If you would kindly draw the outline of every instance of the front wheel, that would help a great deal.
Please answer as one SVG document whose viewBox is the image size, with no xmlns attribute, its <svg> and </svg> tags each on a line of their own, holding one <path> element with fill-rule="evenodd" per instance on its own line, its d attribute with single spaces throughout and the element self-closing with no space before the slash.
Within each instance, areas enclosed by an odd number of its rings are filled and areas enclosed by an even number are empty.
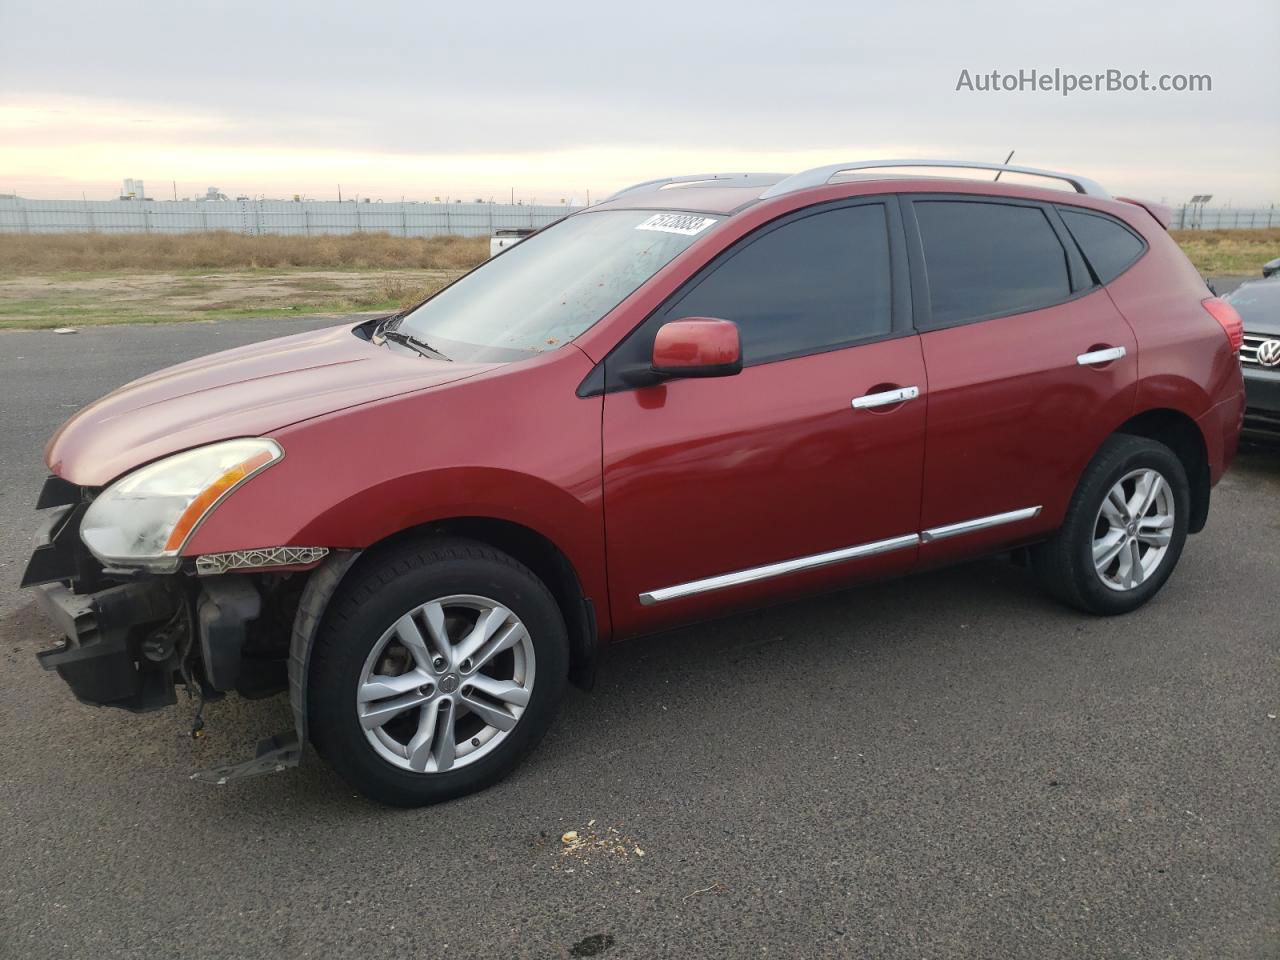
<svg viewBox="0 0 1280 960">
<path fill-rule="evenodd" d="M 310 736 L 321 754 L 356 788 L 373 799 L 399 806 L 416 806 L 447 800 L 487 787 L 511 771 L 543 736 L 565 691 L 568 663 L 566 630 L 560 611 L 549 591 L 528 569 L 504 553 L 472 541 L 450 540 L 414 544 L 370 563 L 333 600 L 317 638 L 310 673 L 308 707 Z"/>
<path fill-rule="evenodd" d="M 1178 561 L 1185 542 L 1190 510 L 1190 488 L 1182 462 L 1167 446 L 1146 438 L 1117 434 L 1107 440 L 1086 469 L 1069 506 L 1063 527 L 1053 539 L 1032 549 L 1032 563 L 1039 578 L 1049 592 L 1070 605 L 1101 616 L 1130 612 L 1148 601 L 1167 581 Z"/>
</svg>

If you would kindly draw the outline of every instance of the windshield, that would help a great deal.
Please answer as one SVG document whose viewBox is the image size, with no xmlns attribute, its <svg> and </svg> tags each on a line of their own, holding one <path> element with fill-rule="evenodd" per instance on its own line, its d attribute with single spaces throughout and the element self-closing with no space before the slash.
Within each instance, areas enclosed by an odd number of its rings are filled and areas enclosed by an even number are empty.
<svg viewBox="0 0 1280 960">
<path fill-rule="evenodd" d="M 572 216 L 524 240 L 444 290 L 405 316 L 395 329 L 425 343 L 454 360 L 465 362 L 498 362 L 522 359 L 560 346 L 585 331 L 719 220 L 713 216 L 645 211 L 595 211 Z"/>
</svg>

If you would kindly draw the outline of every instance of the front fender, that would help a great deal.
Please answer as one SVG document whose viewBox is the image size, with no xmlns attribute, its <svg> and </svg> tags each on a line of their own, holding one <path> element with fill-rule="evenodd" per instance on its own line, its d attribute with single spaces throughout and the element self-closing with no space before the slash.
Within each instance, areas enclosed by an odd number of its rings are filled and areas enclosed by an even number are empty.
<svg viewBox="0 0 1280 960">
<path fill-rule="evenodd" d="M 303 422 L 270 434 L 286 451 L 283 460 L 249 480 L 206 518 L 183 550 L 185 556 L 278 546 L 320 546 L 335 549 L 365 549 L 398 532 L 427 523 L 462 517 L 484 517 L 512 522 L 531 529 L 557 546 L 572 564 L 588 596 L 606 598 L 600 440 L 602 398 L 577 398 L 576 387 L 592 366 L 579 350 L 567 347 L 544 358 L 460 382 L 439 390 L 393 398 Z"/>
</svg>

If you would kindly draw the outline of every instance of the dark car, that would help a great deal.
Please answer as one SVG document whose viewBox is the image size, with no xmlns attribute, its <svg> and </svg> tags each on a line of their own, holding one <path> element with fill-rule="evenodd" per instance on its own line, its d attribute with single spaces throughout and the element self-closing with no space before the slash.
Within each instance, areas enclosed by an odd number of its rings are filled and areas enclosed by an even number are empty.
<svg viewBox="0 0 1280 960">
<path fill-rule="evenodd" d="M 1244 326 L 1244 339 L 1240 354 L 1246 387 L 1247 405 L 1244 429 L 1252 439 L 1280 440 L 1280 277 L 1270 279 L 1246 282 L 1225 299 L 1233 305 L 1242 318 Z"/>
<path fill-rule="evenodd" d="M 546 732 L 569 680 L 588 685 L 597 646 L 854 583 L 1023 548 L 1048 591 L 1070 605 L 1098 616 L 1131 612 L 1153 597 L 1173 573 L 1188 536 L 1205 527 L 1211 492 L 1234 456 L 1244 408 L 1238 314 L 1210 292 L 1166 230 L 1167 210 L 1114 197 L 1085 177 L 979 163 L 954 165 L 1065 181 L 1072 191 L 963 179 L 875 176 L 879 168 L 944 166 L 939 160 L 840 163 L 799 173 L 676 177 L 636 186 L 536 233 L 404 313 L 220 353 L 142 378 L 79 412 L 50 441 L 40 507 L 49 511 L 23 584 L 33 587 L 69 642 L 43 656 L 83 701 L 145 711 L 174 702 L 177 679 L 212 695 L 289 690 L 296 728 L 247 764 L 210 772 L 215 781 L 289 766 L 309 740 L 362 792 L 393 804 L 416 804 L 452 798 L 496 782 Z"/>
</svg>

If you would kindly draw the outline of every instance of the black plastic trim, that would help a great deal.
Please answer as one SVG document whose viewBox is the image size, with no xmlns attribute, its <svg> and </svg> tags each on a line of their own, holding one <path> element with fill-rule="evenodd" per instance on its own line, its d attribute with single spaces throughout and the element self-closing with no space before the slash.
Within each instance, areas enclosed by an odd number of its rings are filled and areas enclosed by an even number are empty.
<svg viewBox="0 0 1280 960">
<path fill-rule="evenodd" d="M 142 634 L 148 626 L 164 624 L 185 601 L 173 580 L 154 578 L 115 586 L 93 594 L 77 594 L 59 584 L 47 584 L 37 587 L 36 600 L 66 638 L 65 645 L 36 654 L 42 668 L 57 671 L 79 701 L 96 706 L 113 706 L 139 713 L 167 706 L 176 701 L 172 672 L 164 664 L 152 663 L 138 650 Z"/>
<path fill-rule="evenodd" d="M 51 475 L 45 481 L 37 498 L 36 509 L 41 510 L 53 507 L 70 505 L 79 502 L 82 498 L 82 491 L 81 487 L 55 475 Z"/>
<path fill-rule="evenodd" d="M 1110 284 L 1130 270 L 1150 252 L 1150 245 L 1145 237 L 1121 219 L 1112 215 L 1089 208 L 1068 204 L 1059 203 L 1052 205 L 1064 230 L 1086 265 L 1095 284 L 1102 286 Z M 1138 240 L 1142 248 L 1139 253 L 1111 278 L 1104 283 L 1079 242 L 1070 231 L 1070 227 L 1060 215 L 1061 211 L 1065 207 L 1073 213 L 1093 216 L 1112 223 L 1122 228 Z"/>
</svg>

